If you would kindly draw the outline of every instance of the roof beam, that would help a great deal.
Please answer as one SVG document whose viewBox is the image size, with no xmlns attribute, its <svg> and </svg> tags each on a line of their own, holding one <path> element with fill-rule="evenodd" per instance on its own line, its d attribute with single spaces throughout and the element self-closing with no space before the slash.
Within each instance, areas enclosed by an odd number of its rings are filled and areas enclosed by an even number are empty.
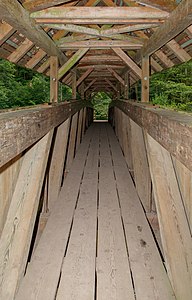
<svg viewBox="0 0 192 300">
<path fill-rule="evenodd" d="M 85 92 L 98 80 L 96 78 L 92 80 L 85 89 L 84 92 Z"/>
<path fill-rule="evenodd" d="M 45 51 L 48 55 L 53 56 L 58 56 L 59 60 L 62 65 L 66 60 L 66 58 L 64 54 L 57 47 L 51 39 L 44 31 L 44 30 L 40 28 L 35 24 L 34 20 L 31 19 L 28 13 L 18 1 L 14 0 L 11 1 L 7 0 L 0 0 L 0 18 L 1 18 L 7 22 L 34 43 Z"/>
<path fill-rule="evenodd" d="M 109 67 L 107 68 L 112 75 L 113 76 L 124 86 L 125 86 L 125 82 L 122 78 L 116 71 Z"/>
<path fill-rule="evenodd" d="M 33 68 L 46 56 L 46 52 L 44 50 L 40 49 L 39 49 L 25 65 L 25 67 L 33 69 L 31 68 Z"/>
<path fill-rule="evenodd" d="M 174 39 L 170 41 L 166 44 L 166 48 L 167 46 L 175 55 L 181 62 L 185 62 L 190 60 L 192 57 L 182 48 L 181 47 Z"/>
<path fill-rule="evenodd" d="M 105 78 L 105 80 L 117 93 L 118 91 L 118 89 L 113 85 L 109 79 Z"/>
<path fill-rule="evenodd" d="M 131 20 L 146 19 L 152 20 L 157 19 L 162 20 L 168 17 L 169 15 L 168 13 L 163 11 L 151 8 L 139 7 L 55 7 L 44 10 L 32 13 L 31 17 L 36 19 L 36 21 L 40 20 L 40 22 L 49 23 L 68 23 L 66 22 L 73 23 L 70 21 L 76 18 L 80 24 L 80 20 L 87 23 L 91 24 L 94 20 L 98 20 L 96 24 L 113 24 L 117 22 L 122 22 L 122 20 L 127 20 L 127 21 Z M 113 22 L 108 23 L 110 19 Z"/>
<path fill-rule="evenodd" d="M 160 9 L 167 11 L 171 11 L 175 9 L 177 5 L 176 1 L 174 0 L 168 0 L 170 1 L 164 0 L 137 0 L 135 1 L 142 4 L 149 5 L 151 7 L 157 8 Z"/>
<path fill-rule="evenodd" d="M 178 6 L 170 15 L 167 19 L 155 32 L 145 44 L 142 50 L 142 55 L 145 56 L 153 54 L 156 51 L 176 36 L 181 32 L 191 25 L 192 21 L 192 1 L 190 0 L 183 0 Z"/>
<path fill-rule="evenodd" d="M 77 87 L 87 78 L 94 69 L 94 67 L 93 69 L 92 67 L 88 69 L 78 80 L 76 84 Z"/>
<path fill-rule="evenodd" d="M 131 68 L 134 73 L 140 78 L 141 78 L 142 73 L 141 69 L 127 54 L 120 48 L 112 48 L 115 53 L 124 61 L 129 68 Z"/>
<path fill-rule="evenodd" d="M 89 40 L 87 41 L 83 41 L 71 42 L 60 44 L 59 45 L 60 49 L 78 49 L 88 47 L 94 49 L 108 49 L 114 47 L 120 47 L 124 49 L 129 49 L 133 50 L 140 49 L 142 46 L 142 42 L 136 42 L 138 43 L 127 41 L 106 40 L 102 41 L 101 40 L 97 41 L 93 40 Z"/>
<path fill-rule="evenodd" d="M 7 23 L 3 21 L 2 22 L 0 25 L 0 46 L 16 31 L 16 29 L 15 29 Z"/>
<path fill-rule="evenodd" d="M 111 28 L 107 29 L 100 29 L 92 28 L 84 26 L 77 25 L 71 24 L 59 24 L 51 23 L 49 24 L 44 24 L 44 26 L 60 30 L 64 30 L 75 33 L 79 33 L 91 35 L 101 37 L 110 37 L 114 35 L 131 32 L 139 30 L 147 29 L 152 28 L 158 26 L 157 24 L 145 24 L 125 25 Z"/>
<path fill-rule="evenodd" d="M 6 58 L 10 61 L 14 63 L 16 63 L 34 46 L 33 42 L 32 42 L 28 39 L 26 38 L 17 49 L 10 54 L 10 55 Z"/>
<path fill-rule="evenodd" d="M 28 0 L 24 2 L 23 5 L 27 10 L 32 11 L 36 11 L 41 10 L 47 8 L 49 8 L 53 6 L 69 2 L 72 0 Z"/>
<path fill-rule="evenodd" d="M 79 49 L 63 66 L 59 69 L 59 73 L 58 78 L 59 80 L 74 66 L 85 54 L 89 49 L 90 48 L 82 48 L 84 49 Z"/>
</svg>

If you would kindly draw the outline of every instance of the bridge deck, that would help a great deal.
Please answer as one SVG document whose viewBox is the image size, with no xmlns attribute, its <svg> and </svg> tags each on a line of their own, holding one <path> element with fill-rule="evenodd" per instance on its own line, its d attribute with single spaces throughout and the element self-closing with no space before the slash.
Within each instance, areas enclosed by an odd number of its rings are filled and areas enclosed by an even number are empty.
<svg viewBox="0 0 192 300">
<path fill-rule="evenodd" d="M 58 199 L 30 263 L 17 295 L 16 300 L 30 300 L 34 299 L 43 300 L 66 300 L 135 300 L 166 300 L 175 299 L 166 272 L 144 212 L 128 170 L 118 142 L 111 127 L 106 123 L 94 123 L 89 129 L 77 153 L 72 166 L 65 180 Z"/>
</svg>

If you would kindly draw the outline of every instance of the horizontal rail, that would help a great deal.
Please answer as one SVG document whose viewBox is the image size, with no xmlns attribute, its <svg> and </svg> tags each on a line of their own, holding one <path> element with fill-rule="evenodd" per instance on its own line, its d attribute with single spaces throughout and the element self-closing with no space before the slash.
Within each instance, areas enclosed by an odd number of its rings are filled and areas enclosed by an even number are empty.
<svg viewBox="0 0 192 300">
<path fill-rule="evenodd" d="M 119 108 L 134 121 L 148 132 L 148 134 L 152 137 L 158 142 L 175 157 L 182 163 L 192 172 L 192 115 L 185 113 L 181 112 L 177 112 L 166 109 L 155 108 L 149 105 L 150 104 L 136 103 L 130 101 L 118 100 L 117 101 L 113 101 L 111 105 Z"/>
<path fill-rule="evenodd" d="M 53 128 L 56 127 L 82 108 L 86 106 L 90 106 L 90 103 L 87 101 L 73 101 L 75 102 L 61 103 L 43 107 L 39 107 L 24 109 L 2 113 L 0 113 L 0 168 L 20 153 L 29 147 L 41 138 Z"/>
</svg>

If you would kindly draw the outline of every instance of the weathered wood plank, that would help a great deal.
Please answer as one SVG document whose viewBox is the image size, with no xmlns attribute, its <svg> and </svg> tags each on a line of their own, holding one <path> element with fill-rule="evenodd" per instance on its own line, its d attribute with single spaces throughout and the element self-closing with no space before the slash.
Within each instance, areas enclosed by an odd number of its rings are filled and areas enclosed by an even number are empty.
<svg viewBox="0 0 192 300">
<path fill-rule="evenodd" d="M 115 53 L 126 63 L 129 68 L 131 68 L 134 73 L 135 73 L 140 79 L 142 75 L 142 71 L 141 69 L 127 54 L 120 48 L 112 48 Z"/>
<path fill-rule="evenodd" d="M 181 32 L 191 25 L 192 21 L 192 2 L 189 0 L 183 0 L 178 6 L 170 15 L 167 19 L 162 26 L 160 26 L 146 43 L 143 48 L 142 51 L 142 55 L 145 56 L 150 55 L 160 48 L 176 36 Z"/>
<path fill-rule="evenodd" d="M 41 190 L 49 152 L 52 136 L 52 132 L 50 132 L 32 147 L 24 156 L 21 168 L 15 188 L 9 209 L 5 225 L 1 236 L 0 245 L 0 298 L 9 300 L 13 299 L 21 279 L 24 273 L 27 261 L 33 229 L 35 222 Z"/>
<path fill-rule="evenodd" d="M 83 107 L 88 103 L 81 101 L 77 101 L 72 103 L 64 103 L 48 107 L 47 106 L 20 110 L 19 111 L 2 113 L 0 115 L 0 129 L 1 127 L 0 136 L 0 167 L 16 156 L 30 146 L 35 142 L 42 137 L 47 133 L 53 128 L 57 126 Z M 15 141 L 15 136 L 17 136 L 17 141 Z"/>
<path fill-rule="evenodd" d="M 68 173 L 69 170 L 75 155 L 75 147 L 77 131 L 78 117 L 78 113 L 77 113 L 72 116 L 71 125 L 69 136 L 69 141 L 67 153 L 67 157 L 66 164 L 65 168 Z"/>
<path fill-rule="evenodd" d="M 55 56 L 51 56 L 50 59 L 50 101 L 51 103 L 55 102 L 54 103 L 58 102 L 58 64 L 59 66 L 58 58 Z"/>
<path fill-rule="evenodd" d="M 128 259 L 127 258 L 127 252 L 120 212 L 115 180 L 112 165 L 112 161 L 105 124 L 101 124 L 100 145 L 100 157 L 99 180 L 99 196 L 98 219 L 98 239 L 97 262 L 97 299 L 102 300 L 109 299 L 114 300 L 135 299 Z"/>
<path fill-rule="evenodd" d="M 117 141 L 115 138 L 111 128 L 108 128 L 108 134 L 111 148 L 113 163 L 113 167 L 115 174 L 122 216 L 127 242 L 130 264 L 135 291 L 135 296 L 137 300 L 150 299 L 158 300 L 161 299 L 167 299 L 165 300 L 175 299 L 170 283 L 153 236 L 140 201 L 127 168 Z"/>
<path fill-rule="evenodd" d="M 147 157 L 146 148 L 143 133 L 143 129 L 132 120 L 130 120 L 131 130 L 131 149 L 133 162 L 134 178 L 137 191 L 146 212 L 152 211 L 151 210 L 151 180 L 148 162 Z"/>
<path fill-rule="evenodd" d="M 78 124 L 77 134 L 76 145 L 76 152 L 81 142 L 82 133 L 83 119 L 83 109 L 81 109 L 79 113 Z"/>
<path fill-rule="evenodd" d="M 117 19 L 117 15 L 119 20 L 124 19 L 163 19 L 169 16 L 167 12 L 147 7 L 56 7 L 31 13 L 31 18 L 35 18 L 36 20 L 41 19 L 50 19 L 54 20 L 61 19 L 71 19 L 75 18 L 80 19 L 93 19 L 93 18 L 102 20 L 111 18 L 112 19 Z"/>
<path fill-rule="evenodd" d="M 188 169 L 192 171 L 192 117 L 190 114 L 177 112 L 163 109 L 156 108 L 152 108 L 149 106 L 143 104 L 135 103 L 128 101 L 124 101 L 114 101 L 113 104 L 122 110 L 135 122 L 140 126 L 145 129 L 151 136 L 171 153 L 175 157 L 185 165 Z"/>
<path fill-rule="evenodd" d="M 141 102 L 149 102 L 149 83 L 150 69 L 150 65 L 149 56 L 145 57 L 142 57 L 142 72 L 141 85 L 142 83 L 141 92 Z"/>
<path fill-rule="evenodd" d="M 88 131 L 84 139 L 84 141 L 79 148 L 76 158 L 70 172 L 66 177 L 58 199 L 50 216 L 38 245 L 28 266 L 26 275 L 24 277 L 17 295 L 16 300 L 40 300 L 44 299 L 49 300 L 54 300 L 56 293 L 60 275 L 60 273 L 69 235 L 75 207 L 78 195 L 86 158 L 91 138 L 89 131 Z"/>
<path fill-rule="evenodd" d="M 47 8 L 57 5 L 62 4 L 69 2 L 71 1 L 69 0 L 47 0 L 49 1 L 45 0 L 26 0 L 23 4 L 23 5 L 27 10 L 32 11 L 36 11 Z"/>
<path fill-rule="evenodd" d="M 88 48 L 82 48 L 84 49 L 80 49 L 70 58 L 68 60 L 59 70 L 58 77 L 59 81 L 75 64 L 76 63 L 80 60 L 81 57 L 85 55 L 85 53 L 90 49 Z"/>
<path fill-rule="evenodd" d="M 190 300 L 192 293 L 192 243 L 191 234 L 187 220 L 178 184 L 170 153 L 151 137 L 147 133 L 146 137 L 148 149 L 148 155 L 154 190 L 155 199 L 159 222 L 162 241 L 166 264 L 169 276 L 175 292 L 176 298 Z"/>
<path fill-rule="evenodd" d="M 0 25 L 0 46 L 17 30 L 15 29 L 7 23 L 3 21 L 1 21 L 2 23 Z"/>
<path fill-rule="evenodd" d="M 91 141 L 85 166 L 76 210 L 74 216 L 72 229 L 69 242 L 62 269 L 62 273 L 57 293 L 56 299 L 61 300 L 65 298 L 70 299 L 94 300 L 95 288 L 95 276 L 96 254 L 97 223 L 97 200 L 98 178 L 99 135 L 99 129 L 97 125 L 94 125 L 94 131 L 92 127 L 92 134 L 94 137 Z"/>
<path fill-rule="evenodd" d="M 21 33 L 26 36 L 29 40 L 33 42 L 38 46 L 44 50 L 48 55 L 57 56 L 59 57 L 60 63 L 64 63 L 67 59 L 63 53 L 59 50 L 51 39 L 45 32 L 45 31 L 35 24 L 34 20 L 31 19 L 28 12 L 27 12 L 19 2 L 15 0 L 11 1 L 7 0 L 0 0 L 0 17 L 11 25 Z"/>
<path fill-rule="evenodd" d="M 66 153 L 68 137 L 69 132 L 70 118 L 68 118 L 68 119 L 56 128 L 56 134 L 53 149 L 50 166 L 48 180 L 48 209 L 51 211 L 55 202 L 58 198 L 59 192 L 60 192 L 62 179 L 64 164 Z"/>
</svg>

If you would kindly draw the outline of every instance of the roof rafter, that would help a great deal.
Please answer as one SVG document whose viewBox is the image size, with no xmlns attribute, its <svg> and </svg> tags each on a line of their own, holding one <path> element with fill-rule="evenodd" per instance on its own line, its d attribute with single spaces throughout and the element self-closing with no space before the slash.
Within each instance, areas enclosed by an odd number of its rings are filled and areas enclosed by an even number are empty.
<svg viewBox="0 0 192 300">
<path fill-rule="evenodd" d="M 22 6 L 18 1 L 14 0 L 11 1 L 7 0 L 0 0 L 0 17 L 16 29 L 34 43 L 45 51 L 48 55 L 53 56 L 58 56 L 59 59 L 61 64 L 62 64 L 67 60 L 64 54 L 57 47 L 51 39 L 45 32 L 45 31 L 35 24 L 34 20 L 31 19 L 28 13 Z"/>
</svg>

